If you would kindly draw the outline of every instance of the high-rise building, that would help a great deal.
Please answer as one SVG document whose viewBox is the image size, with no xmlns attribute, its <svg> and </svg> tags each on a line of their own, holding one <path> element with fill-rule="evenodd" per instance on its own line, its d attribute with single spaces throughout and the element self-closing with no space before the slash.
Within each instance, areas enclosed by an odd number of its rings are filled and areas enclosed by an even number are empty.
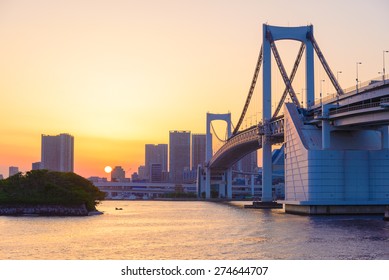
<svg viewBox="0 0 389 280">
<path fill-rule="evenodd" d="M 167 170 L 168 158 L 167 154 L 168 152 L 168 145 L 166 144 L 160 144 L 156 145 L 152 144 L 146 144 L 145 147 L 145 159 L 146 177 L 151 180 L 151 168 L 152 164 L 160 164 L 161 166 L 161 172 L 166 172 Z"/>
<path fill-rule="evenodd" d="M 150 182 L 162 182 L 163 177 L 162 176 L 162 165 L 158 163 L 152 163 L 150 167 Z"/>
<path fill-rule="evenodd" d="M 32 163 L 32 170 L 37 170 L 41 169 L 41 162 L 36 162 Z"/>
<path fill-rule="evenodd" d="M 138 169 L 138 179 L 141 180 L 145 180 L 146 178 L 146 167 L 144 166 L 139 166 Z"/>
<path fill-rule="evenodd" d="M 192 170 L 197 171 L 198 164 L 199 165 L 204 166 L 206 153 L 206 135 L 204 134 L 193 134 L 192 137 Z"/>
<path fill-rule="evenodd" d="M 18 173 L 19 173 L 19 168 L 15 166 L 10 166 L 9 169 L 9 177 L 10 177 Z"/>
<path fill-rule="evenodd" d="M 111 172 L 111 181 L 116 182 L 124 181 L 125 177 L 125 173 L 124 169 L 120 166 L 116 166 Z"/>
<path fill-rule="evenodd" d="M 50 170 L 54 171 L 69 172 L 74 172 L 74 137 L 69 134 L 61 134 L 56 136 L 42 135 L 41 150 L 41 168 Z"/>
<path fill-rule="evenodd" d="M 190 131 L 169 131 L 169 167 L 170 181 L 174 183 L 183 183 L 183 174 L 184 170 L 190 168 Z"/>
<path fill-rule="evenodd" d="M 240 160 L 233 166 L 233 169 L 236 170 L 243 172 L 251 173 L 255 173 L 258 167 L 257 152 L 258 151 L 255 151 L 245 156 Z"/>
</svg>

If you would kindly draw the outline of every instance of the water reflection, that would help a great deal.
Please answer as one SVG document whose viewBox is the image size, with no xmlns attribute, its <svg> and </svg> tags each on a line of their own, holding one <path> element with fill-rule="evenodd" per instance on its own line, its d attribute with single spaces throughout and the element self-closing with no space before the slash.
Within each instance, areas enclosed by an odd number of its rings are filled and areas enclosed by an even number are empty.
<svg viewBox="0 0 389 280">
<path fill-rule="evenodd" d="M 203 202 L 113 201 L 106 201 L 99 207 L 105 215 L 80 218 L 46 217 L 0 217 L 0 259 L 177 259 L 389 259 L 389 222 L 384 222 L 380 216 L 299 216 L 286 214 L 281 210 L 265 210 L 243 209 L 243 203 L 233 203 L 227 204 Z M 117 206 L 124 210 L 114 210 Z"/>
</svg>

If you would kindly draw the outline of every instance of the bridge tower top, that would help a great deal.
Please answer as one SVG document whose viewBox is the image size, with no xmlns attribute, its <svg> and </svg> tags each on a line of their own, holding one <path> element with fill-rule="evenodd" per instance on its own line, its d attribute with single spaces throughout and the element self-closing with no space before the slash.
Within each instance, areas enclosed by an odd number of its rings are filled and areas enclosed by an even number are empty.
<svg viewBox="0 0 389 280">
<path fill-rule="evenodd" d="M 312 41 L 308 38 L 311 38 L 313 33 L 313 26 L 287 27 L 272 26 L 265 24 L 263 26 L 263 111 L 263 120 L 271 120 L 272 89 L 271 86 L 272 81 L 271 72 L 271 50 L 273 53 L 276 61 L 287 89 L 293 101 L 297 107 L 300 107 L 300 103 L 297 98 L 292 86 L 291 80 L 293 77 L 289 78 L 282 63 L 280 56 L 275 45 L 275 41 L 280 40 L 294 40 L 302 42 L 304 44 L 306 51 L 306 94 L 305 98 L 307 107 L 314 103 L 314 59 L 313 46 Z M 282 106 L 283 101 L 282 99 L 278 107 Z M 301 51 L 305 51 L 303 47 Z"/>
<path fill-rule="evenodd" d="M 315 96 L 314 92 L 315 88 L 314 79 L 314 51 L 315 51 L 323 67 L 337 92 L 338 95 L 342 95 L 343 91 L 329 66 L 316 41 L 313 35 L 313 25 L 294 27 L 288 27 L 272 26 L 265 24 L 263 26 L 263 47 L 262 45 L 263 58 L 263 120 L 270 120 L 271 116 L 271 51 L 272 51 L 284 82 L 286 86 L 286 89 L 274 113 L 273 117 L 276 117 L 283 103 L 288 92 L 293 102 L 299 109 L 300 103 L 292 86 L 292 82 L 302 55 L 306 48 L 306 103 L 307 108 L 313 105 Z M 302 44 L 293 69 L 291 74 L 288 76 L 283 65 L 275 43 L 278 40 L 293 40 L 300 41 Z"/>
<path fill-rule="evenodd" d="M 231 132 L 231 113 L 220 114 L 208 113 L 207 112 L 206 123 L 207 121 L 206 128 L 206 162 L 209 162 L 213 155 L 212 148 L 212 141 L 211 126 L 211 122 L 215 120 L 221 120 L 226 122 L 227 124 L 227 137 L 230 137 L 232 133 Z"/>
</svg>

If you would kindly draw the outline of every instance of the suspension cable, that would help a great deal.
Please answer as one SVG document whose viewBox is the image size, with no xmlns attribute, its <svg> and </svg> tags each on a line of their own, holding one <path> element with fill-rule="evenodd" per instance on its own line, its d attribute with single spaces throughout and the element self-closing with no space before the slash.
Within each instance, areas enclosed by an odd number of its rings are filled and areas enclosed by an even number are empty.
<svg viewBox="0 0 389 280">
<path fill-rule="evenodd" d="M 253 77 L 247 98 L 239 120 L 232 134 L 235 135 L 238 131 L 243 121 L 248 108 L 250 103 L 251 98 L 253 94 L 260 69 L 261 67 L 263 56 L 262 46 L 261 45 L 260 51 L 257 62 Z"/>
<path fill-rule="evenodd" d="M 224 140 L 219 137 L 216 132 L 213 126 L 212 121 L 211 124 L 211 128 L 213 132 L 213 133 L 215 136 L 219 141 L 224 143 L 228 141 L 226 139 Z"/>
<path fill-rule="evenodd" d="M 303 43 L 302 42 L 297 56 L 295 61 L 294 66 L 290 75 L 290 79 L 289 77 L 290 82 L 292 82 L 294 78 L 298 68 L 300 62 L 304 51 L 305 49 L 305 44 Z M 285 100 L 288 93 L 288 87 L 286 87 L 281 98 L 277 107 L 273 115 L 273 118 L 275 118 L 278 114 Z"/>
<path fill-rule="evenodd" d="M 309 32 L 307 38 L 311 41 L 313 46 L 320 61 L 323 67 L 331 81 L 334 87 L 337 92 L 337 95 L 342 95 L 344 94 L 343 90 L 339 84 L 327 62 L 318 45 L 314 37 L 312 32 Z"/>
</svg>

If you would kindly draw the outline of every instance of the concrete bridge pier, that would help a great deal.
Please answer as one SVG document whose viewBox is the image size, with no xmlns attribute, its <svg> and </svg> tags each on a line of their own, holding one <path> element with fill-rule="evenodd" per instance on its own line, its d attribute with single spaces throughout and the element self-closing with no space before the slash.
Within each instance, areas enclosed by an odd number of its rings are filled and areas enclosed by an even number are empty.
<svg viewBox="0 0 389 280">
<path fill-rule="evenodd" d="M 232 198 L 232 168 L 229 168 L 226 172 L 227 189 L 227 191 L 226 198 L 231 200 Z"/>
<path fill-rule="evenodd" d="M 206 199 L 210 199 L 211 197 L 211 171 L 210 169 L 206 167 L 205 172 L 206 177 L 205 184 L 205 197 Z"/>
<path fill-rule="evenodd" d="M 261 201 L 264 202 L 271 202 L 272 200 L 272 156 L 271 145 L 270 141 L 267 140 L 268 137 L 264 136 L 262 138 L 262 149 L 263 153 L 262 158 L 262 197 Z"/>
<path fill-rule="evenodd" d="M 327 150 L 330 149 L 331 145 L 331 132 L 333 129 L 329 121 L 329 110 L 333 108 L 336 108 L 337 106 L 330 104 L 323 104 L 322 107 L 322 148 L 323 150 Z"/>
<path fill-rule="evenodd" d="M 250 181 L 251 185 L 251 194 L 253 198 L 254 196 L 254 175 L 251 175 L 251 183 Z"/>
<path fill-rule="evenodd" d="M 232 198 L 232 168 L 230 168 L 220 174 L 219 175 L 217 171 L 216 174 L 213 174 L 217 177 L 223 178 L 224 179 L 214 181 L 213 183 L 219 186 L 218 189 L 219 194 L 219 198 L 225 198 L 231 200 Z M 211 169 L 206 167 L 205 170 L 205 180 L 204 184 L 205 196 L 206 199 L 211 199 L 211 189 L 212 177 L 212 173 Z"/>
<path fill-rule="evenodd" d="M 381 133 L 381 139 L 382 145 L 382 149 L 389 149 L 389 126 L 385 126 L 380 129 Z"/>
</svg>

